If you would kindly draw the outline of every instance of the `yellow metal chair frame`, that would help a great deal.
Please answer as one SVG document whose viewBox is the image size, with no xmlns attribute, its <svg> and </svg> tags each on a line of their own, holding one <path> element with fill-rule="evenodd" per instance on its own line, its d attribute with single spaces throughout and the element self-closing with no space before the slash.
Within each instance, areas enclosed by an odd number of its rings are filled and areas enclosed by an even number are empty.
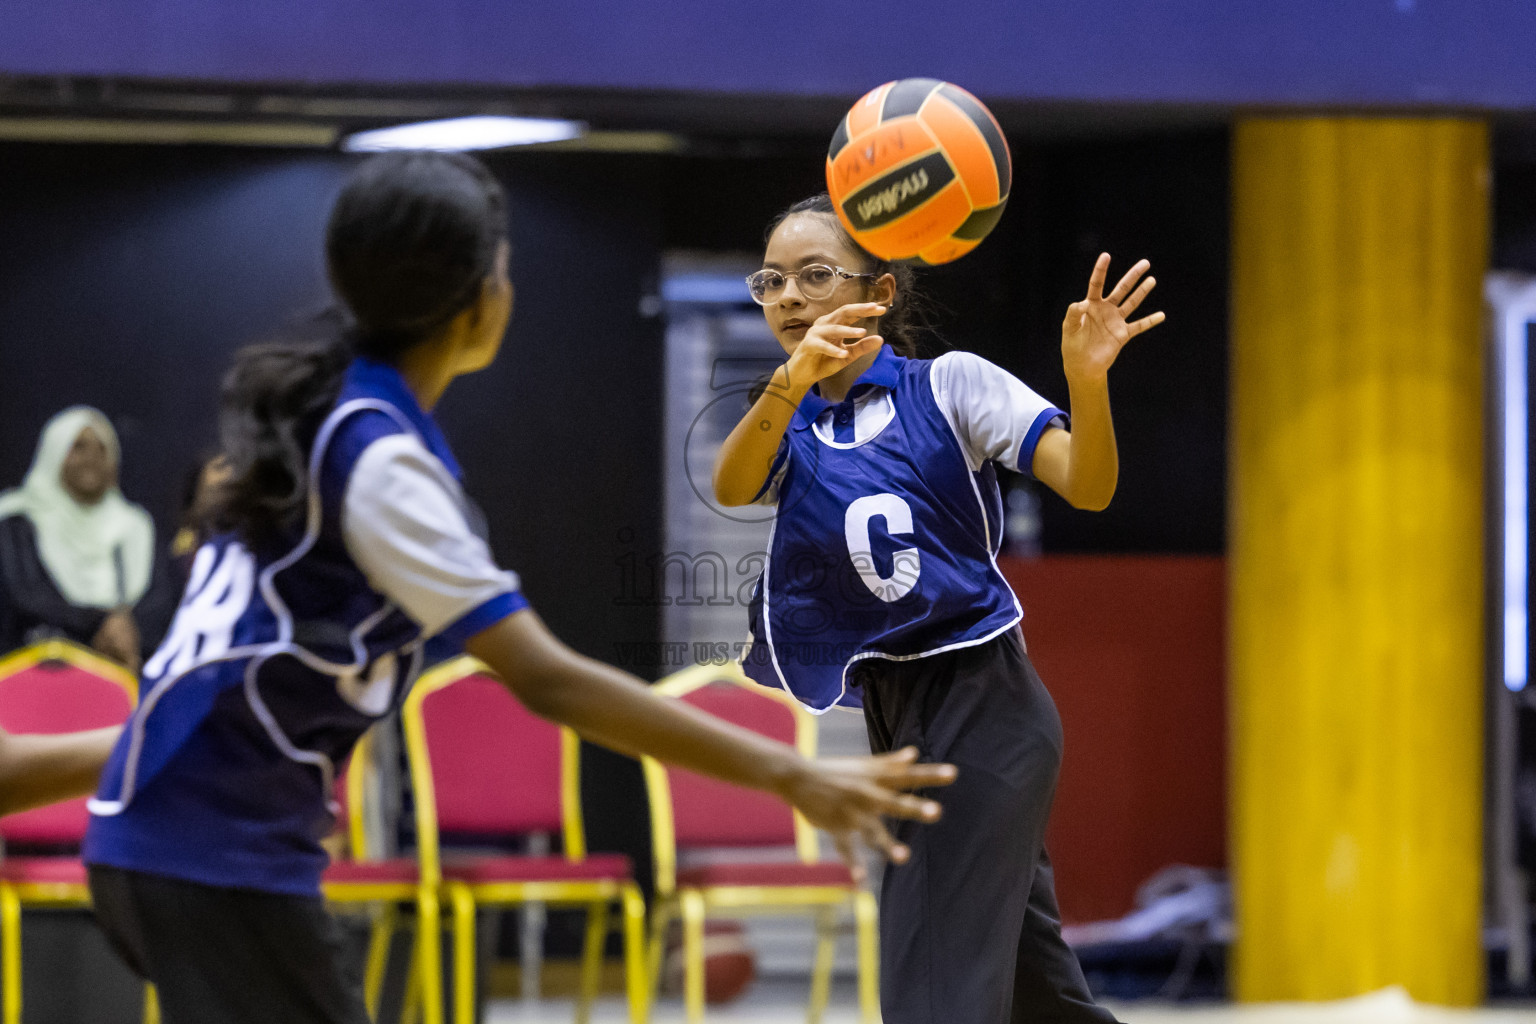
<svg viewBox="0 0 1536 1024">
<path fill-rule="evenodd" d="M 21 914 L 24 907 L 55 909 L 88 909 L 91 905 L 90 889 L 84 884 L 57 882 L 35 882 L 17 883 L 0 881 L 0 996 L 0 1024 L 20 1024 L 22 1008 L 21 980 Z M 5 679 L 43 663 L 62 662 L 113 682 L 127 693 L 131 705 L 136 704 L 138 691 L 137 679 L 122 667 L 73 642 L 55 639 L 23 648 L 0 659 L 0 679 Z M 157 1024 L 159 1017 L 158 1006 L 152 986 L 146 984 L 143 1020 L 148 1024 Z"/>
<path fill-rule="evenodd" d="M 376 1019 L 393 937 L 399 925 L 399 906 L 413 903 L 417 916 L 417 932 L 404 1003 L 407 1016 L 420 1004 L 424 1024 L 442 1024 L 442 972 L 440 942 L 429 940 L 442 934 L 442 922 L 438 887 L 425 883 L 419 870 L 414 881 L 333 881 L 321 883 L 324 897 L 331 904 L 367 907 L 373 917 L 364 978 L 365 1001 L 370 1017 Z M 355 747 L 347 777 L 347 836 L 352 858 L 358 861 L 372 860 L 363 810 L 367 775 L 373 769 L 369 733 Z"/>
<path fill-rule="evenodd" d="M 477 907 L 508 907 L 534 902 L 557 906 L 585 907 L 588 912 L 576 1021 L 586 1024 L 597 992 L 610 906 L 617 901 L 623 914 L 626 984 L 631 1021 L 644 1024 L 649 1007 L 644 956 L 644 902 L 634 881 L 586 880 L 469 883 L 443 879 L 435 793 L 422 708 L 426 697 L 469 676 L 494 673 L 473 658 L 461 657 L 434 668 L 417 680 L 402 712 L 415 806 L 419 858 L 423 883 L 440 887 L 442 898 L 450 904 L 453 918 L 454 1018 L 456 1024 L 475 1024 L 475 920 Z M 579 741 L 574 732 L 561 727 L 561 789 L 563 845 L 566 859 L 580 862 L 586 855 L 580 800 Z"/>
<path fill-rule="evenodd" d="M 677 849 L 670 784 L 665 765 L 651 757 L 641 757 L 651 814 L 656 885 L 649 953 L 649 978 L 653 992 L 659 976 L 666 927 L 675 916 L 683 923 L 684 998 L 688 1022 L 696 1024 L 704 1019 L 704 920 L 711 912 L 736 917 L 775 914 L 809 914 L 816 918 L 817 939 L 807 1020 L 814 1024 L 822 1019 L 827 1004 L 835 949 L 837 916 L 845 909 L 851 911 L 856 926 L 859 1003 L 863 1024 L 879 1024 L 877 907 L 873 894 L 860 887 L 810 885 L 788 886 L 677 886 Z M 796 746 L 804 757 L 815 757 L 817 742 L 817 719 L 786 693 L 764 687 L 748 679 L 737 665 L 693 666 L 656 682 L 654 691 L 676 699 L 715 683 L 723 682 L 748 688 L 755 694 L 780 703 L 794 713 Z M 800 863 L 811 864 L 820 861 L 817 831 L 794 810 L 795 849 Z"/>
</svg>

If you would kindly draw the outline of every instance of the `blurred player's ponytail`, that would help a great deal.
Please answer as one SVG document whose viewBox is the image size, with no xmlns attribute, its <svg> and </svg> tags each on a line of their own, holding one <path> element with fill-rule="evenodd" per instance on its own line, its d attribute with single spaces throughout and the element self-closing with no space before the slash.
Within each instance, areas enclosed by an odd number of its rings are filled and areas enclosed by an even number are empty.
<svg viewBox="0 0 1536 1024">
<path fill-rule="evenodd" d="M 328 274 L 340 305 L 286 339 L 242 349 L 222 384 L 219 441 L 232 471 L 220 507 L 220 519 L 254 542 L 299 519 L 308 493 L 307 455 L 318 427 L 336 400 L 346 368 L 356 354 L 393 364 L 410 348 L 428 339 L 477 299 L 508 227 L 503 190 L 481 163 L 460 153 L 400 152 L 371 157 L 353 172 L 332 210 L 325 239 Z"/>
</svg>

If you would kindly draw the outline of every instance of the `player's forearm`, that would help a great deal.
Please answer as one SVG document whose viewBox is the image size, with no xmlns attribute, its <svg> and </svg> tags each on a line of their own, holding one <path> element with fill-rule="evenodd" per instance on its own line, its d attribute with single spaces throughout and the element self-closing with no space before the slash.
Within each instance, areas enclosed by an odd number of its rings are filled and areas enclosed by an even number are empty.
<svg viewBox="0 0 1536 1024">
<path fill-rule="evenodd" d="M 662 698 L 633 676 L 572 651 L 550 634 L 531 612 L 521 612 L 471 639 L 466 649 L 492 667 L 521 701 L 538 715 L 568 726 L 592 742 L 629 755 L 647 754 L 691 771 L 784 796 L 806 770 L 806 763 L 793 748 L 734 726 L 679 701 Z"/>
<path fill-rule="evenodd" d="M 1107 379 L 1101 378 L 1096 380 L 1069 380 L 1071 427 L 1067 466 L 1067 481 L 1064 496 L 1075 508 L 1100 511 L 1107 506 L 1115 493 L 1118 479 L 1118 454 L 1110 408 Z"/>
<path fill-rule="evenodd" d="M 655 695 L 643 683 L 600 662 L 582 659 L 585 663 L 578 671 L 565 673 L 563 682 L 554 688 L 549 706 L 552 715 L 592 741 L 630 755 L 647 754 L 683 768 L 740 785 L 782 794 L 799 768 L 800 757 L 791 748 L 747 730 L 737 728 L 684 703 Z"/>
<path fill-rule="evenodd" d="M 100 772 L 120 734 L 120 726 L 83 732 L 58 735 L 0 734 L 0 814 L 7 814 L 61 800 L 87 794 L 95 788 Z"/>
<path fill-rule="evenodd" d="M 760 493 L 768 477 L 785 431 L 809 385 L 798 386 L 791 382 L 786 364 L 777 370 L 764 393 L 731 432 L 723 443 L 715 461 L 712 484 L 716 500 L 728 507 L 748 504 Z"/>
</svg>

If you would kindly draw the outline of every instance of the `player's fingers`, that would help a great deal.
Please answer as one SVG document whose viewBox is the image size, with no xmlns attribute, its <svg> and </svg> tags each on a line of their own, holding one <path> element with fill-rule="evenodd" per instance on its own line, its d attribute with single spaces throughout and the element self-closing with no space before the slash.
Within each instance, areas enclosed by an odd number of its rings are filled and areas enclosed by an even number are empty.
<svg viewBox="0 0 1536 1024">
<path fill-rule="evenodd" d="M 802 342 L 801 347 L 813 354 L 838 362 L 847 362 L 849 350 L 840 339 L 830 340 L 816 336 L 809 336 Z"/>
<path fill-rule="evenodd" d="M 855 883 L 862 883 L 865 876 L 865 867 L 862 856 L 854 837 L 850 832 L 838 831 L 831 833 L 834 846 L 840 858 L 849 868 Z"/>
<path fill-rule="evenodd" d="M 850 324 L 860 319 L 879 316 L 884 314 L 886 308 L 883 304 L 871 302 L 847 304 L 825 314 L 816 320 L 815 324 Z"/>
<path fill-rule="evenodd" d="M 878 335 L 872 335 L 844 343 L 844 350 L 850 362 L 869 352 L 878 349 L 883 343 L 883 338 Z"/>
<path fill-rule="evenodd" d="M 1104 286 L 1110 261 L 1110 254 L 1101 252 L 1095 263 L 1091 274 L 1086 299 L 1092 301 L 1102 298 Z"/>
<path fill-rule="evenodd" d="M 942 815 L 942 806 L 935 801 L 909 794 L 888 793 L 878 800 L 878 810 L 882 815 L 926 822 L 937 821 Z"/>
<path fill-rule="evenodd" d="M 1129 294 L 1135 286 L 1137 281 L 1150 269 L 1150 262 L 1144 259 L 1139 261 L 1126 272 L 1106 298 L 1109 302 L 1118 304 Z"/>
<path fill-rule="evenodd" d="M 916 762 L 919 752 L 917 747 L 909 745 L 894 751 L 881 755 L 879 759 L 881 767 L 880 782 L 890 788 L 916 789 L 947 785 L 955 781 L 957 770 L 954 765 L 940 762 Z"/>
<path fill-rule="evenodd" d="M 1159 311 L 1127 325 L 1128 335 L 1128 340 L 1164 322 L 1166 318 L 1165 314 Z"/>
<path fill-rule="evenodd" d="M 939 819 L 942 815 L 942 807 L 937 801 L 921 796 L 900 791 L 903 786 L 902 780 L 888 781 L 883 777 L 879 783 L 859 787 L 865 806 L 869 812 L 884 816 L 931 822 Z"/>
<path fill-rule="evenodd" d="M 1140 305 L 1155 287 L 1157 283 L 1155 277 L 1146 277 L 1132 294 L 1118 307 L 1122 317 L 1128 318 Z"/>
<path fill-rule="evenodd" d="M 878 819 L 870 819 L 860 830 L 864 840 L 871 848 L 880 851 L 894 863 L 905 863 L 910 855 L 909 849 L 895 839 Z"/>
<path fill-rule="evenodd" d="M 829 359 L 845 365 L 878 348 L 884 341 L 878 336 L 870 336 L 843 342 L 829 342 L 827 350 L 817 349 L 824 352 Z"/>
<path fill-rule="evenodd" d="M 817 337 L 843 341 L 862 337 L 867 333 L 867 329 L 847 324 L 833 323 L 817 324 L 814 328 Z"/>
<path fill-rule="evenodd" d="M 954 782 L 957 776 L 957 769 L 952 764 L 929 762 L 925 762 L 882 776 L 881 782 L 891 788 L 906 789 L 924 789 L 949 785 Z"/>
</svg>

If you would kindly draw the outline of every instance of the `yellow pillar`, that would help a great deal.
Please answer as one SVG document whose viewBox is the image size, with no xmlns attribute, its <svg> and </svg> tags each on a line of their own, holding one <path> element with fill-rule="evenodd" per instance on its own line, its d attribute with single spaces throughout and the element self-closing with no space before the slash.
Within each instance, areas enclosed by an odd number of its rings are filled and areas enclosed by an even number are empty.
<svg viewBox="0 0 1536 1024">
<path fill-rule="evenodd" d="M 1464 119 L 1298 117 L 1245 119 L 1234 128 L 1233 155 L 1230 509 L 1231 850 L 1238 936 L 1232 973 L 1239 1000 L 1332 999 L 1402 984 L 1417 999 L 1454 1006 L 1476 1003 L 1484 991 L 1480 941 L 1483 604 L 1481 286 L 1487 250 L 1489 141 L 1486 124 Z"/>
</svg>

